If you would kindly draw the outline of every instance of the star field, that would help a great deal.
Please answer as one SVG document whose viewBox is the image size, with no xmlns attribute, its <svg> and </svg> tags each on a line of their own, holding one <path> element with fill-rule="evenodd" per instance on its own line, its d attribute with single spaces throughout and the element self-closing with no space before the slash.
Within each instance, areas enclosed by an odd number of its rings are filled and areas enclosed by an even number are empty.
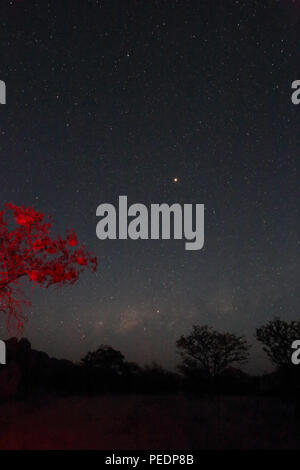
<svg viewBox="0 0 300 470">
<path fill-rule="evenodd" d="M 195 324 L 205 324 L 247 335 L 253 346 L 250 368 L 260 372 L 269 366 L 254 339 L 254 329 L 276 315 L 288 320 L 299 318 L 299 183 L 298 166 L 300 109 L 291 103 L 291 82 L 299 78 L 300 4 L 292 1 L 202 1 L 90 1 L 82 2 L 1 2 L 0 78 L 7 85 L 7 104 L 0 107 L 0 201 L 29 205 L 54 216 L 56 232 L 62 233 L 71 226 L 99 259 L 98 274 L 85 274 L 77 284 L 61 291 L 35 289 L 25 333 L 35 347 L 56 356 L 77 359 L 103 342 L 121 350 L 128 359 L 142 363 L 154 360 L 170 368 L 176 364 L 175 341 Z M 182 241 L 99 241 L 95 235 L 97 205 L 105 201 L 117 205 L 118 195 L 128 195 L 128 203 L 205 203 L 205 245 L 200 252 L 185 252 Z M 0 333 L 5 336 L 5 320 L 3 316 Z"/>
</svg>

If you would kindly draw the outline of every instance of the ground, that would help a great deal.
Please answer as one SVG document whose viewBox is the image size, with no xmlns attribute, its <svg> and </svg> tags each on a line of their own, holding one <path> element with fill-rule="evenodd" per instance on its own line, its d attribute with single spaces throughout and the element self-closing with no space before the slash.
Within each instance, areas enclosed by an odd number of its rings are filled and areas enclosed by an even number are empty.
<svg viewBox="0 0 300 470">
<path fill-rule="evenodd" d="M 93 397 L 41 398 L 25 402 L 9 403 L 0 406 L 0 449 L 112 449 L 116 450 L 127 449 L 169 450 L 182 449 L 190 450 L 197 449 L 248 449 L 256 448 L 275 449 L 294 449 L 300 447 L 300 427 L 295 418 L 294 405 L 275 398 L 247 397 L 225 397 L 212 399 L 178 395 L 179 396 L 103 396 Z"/>
</svg>

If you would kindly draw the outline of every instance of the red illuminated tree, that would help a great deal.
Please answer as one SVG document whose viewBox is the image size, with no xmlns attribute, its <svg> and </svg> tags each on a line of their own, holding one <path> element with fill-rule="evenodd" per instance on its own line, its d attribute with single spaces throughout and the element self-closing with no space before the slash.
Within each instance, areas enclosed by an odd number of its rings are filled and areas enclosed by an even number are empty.
<svg viewBox="0 0 300 470">
<path fill-rule="evenodd" d="M 53 285 L 61 286 L 65 284 L 74 284 L 86 267 L 96 271 L 97 267 L 97 259 L 88 252 L 83 245 L 79 245 L 76 234 L 73 230 L 69 230 L 65 238 L 51 235 L 51 229 L 53 222 L 51 217 L 46 218 L 44 214 L 33 209 L 8 203 L 0 213 L 0 312 L 8 314 L 8 329 L 23 330 L 25 317 L 23 308 L 31 303 L 24 294 L 24 288 L 22 281 L 27 278 L 32 284 L 48 288 Z"/>
</svg>

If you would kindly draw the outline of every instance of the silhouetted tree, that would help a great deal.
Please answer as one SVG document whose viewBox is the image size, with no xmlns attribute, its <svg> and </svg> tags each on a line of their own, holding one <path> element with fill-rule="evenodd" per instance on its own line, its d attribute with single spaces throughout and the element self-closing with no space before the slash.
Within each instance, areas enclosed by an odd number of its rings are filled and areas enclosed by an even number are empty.
<svg viewBox="0 0 300 470">
<path fill-rule="evenodd" d="M 190 377 L 214 377 L 219 375 L 229 366 L 233 364 L 240 364 L 247 361 L 249 353 L 249 346 L 246 340 L 241 336 L 229 333 L 221 333 L 208 326 L 202 326 L 194 325 L 191 333 L 187 336 L 181 336 L 176 343 L 178 349 L 182 358 L 182 364 L 178 367 L 181 372 Z"/>
<path fill-rule="evenodd" d="M 86 367 L 100 369 L 104 371 L 110 371 L 114 372 L 118 374 L 123 371 L 124 364 L 124 357 L 122 353 L 118 351 L 107 345 L 101 345 L 96 351 L 92 352 L 88 352 L 81 360 L 82 364 Z"/>
<path fill-rule="evenodd" d="M 280 367 L 291 364 L 292 346 L 293 341 L 300 338 L 300 321 L 296 321 L 286 322 L 277 317 L 275 318 L 259 328 L 256 329 L 256 339 L 263 344 L 263 349 L 275 366 Z"/>
</svg>

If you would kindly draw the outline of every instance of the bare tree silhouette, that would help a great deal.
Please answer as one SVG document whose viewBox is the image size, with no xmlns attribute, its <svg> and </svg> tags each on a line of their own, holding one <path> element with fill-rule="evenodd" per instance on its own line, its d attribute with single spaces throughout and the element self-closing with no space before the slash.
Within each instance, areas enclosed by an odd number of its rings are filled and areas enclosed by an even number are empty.
<svg viewBox="0 0 300 470">
<path fill-rule="evenodd" d="M 202 326 L 194 325 L 191 333 L 187 336 L 182 336 L 177 340 L 176 344 L 182 359 L 182 363 L 178 368 L 186 375 L 192 375 L 197 371 L 203 374 L 207 377 L 215 377 L 221 374 L 227 368 L 233 364 L 240 364 L 247 361 L 250 347 L 244 337 L 229 333 L 221 333 L 208 326 Z"/>
</svg>

